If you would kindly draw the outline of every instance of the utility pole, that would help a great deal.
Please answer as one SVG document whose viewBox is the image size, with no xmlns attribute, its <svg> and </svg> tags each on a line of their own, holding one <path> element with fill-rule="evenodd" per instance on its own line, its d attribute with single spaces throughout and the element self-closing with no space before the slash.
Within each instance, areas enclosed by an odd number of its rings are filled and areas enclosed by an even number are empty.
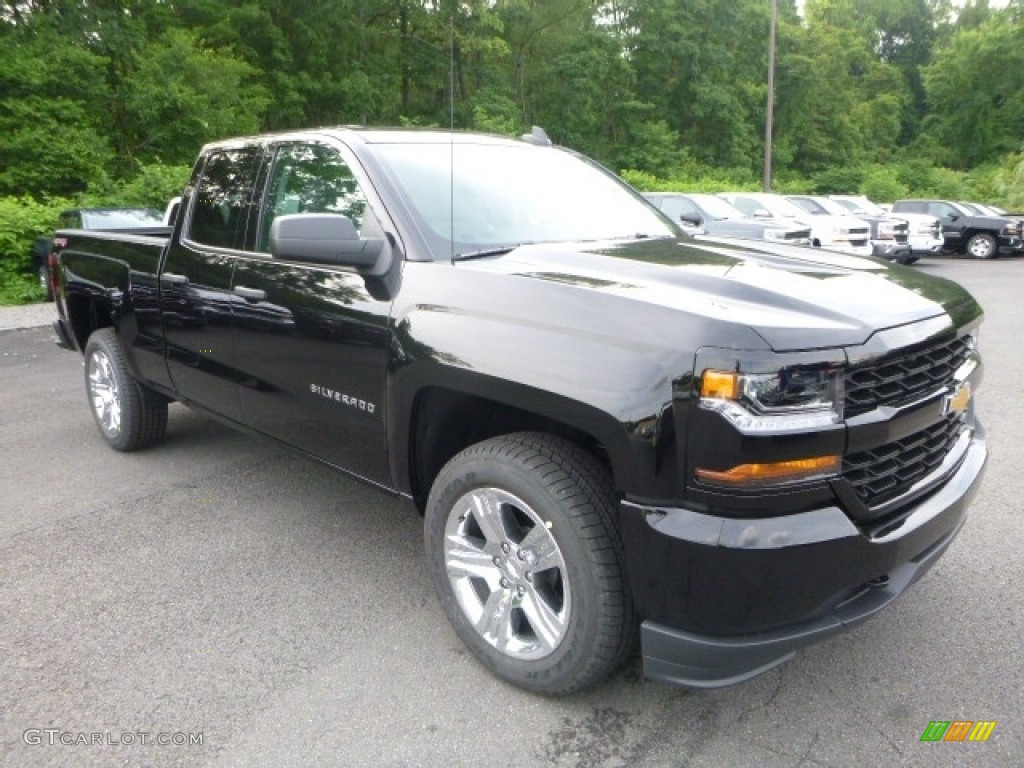
<svg viewBox="0 0 1024 768">
<path fill-rule="evenodd" d="M 763 187 L 764 192 L 771 192 L 772 178 L 772 152 L 773 132 L 775 61 L 776 39 L 777 5 L 777 0 L 771 0 L 771 14 L 769 44 L 769 61 L 766 112 Z"/>
</svg>

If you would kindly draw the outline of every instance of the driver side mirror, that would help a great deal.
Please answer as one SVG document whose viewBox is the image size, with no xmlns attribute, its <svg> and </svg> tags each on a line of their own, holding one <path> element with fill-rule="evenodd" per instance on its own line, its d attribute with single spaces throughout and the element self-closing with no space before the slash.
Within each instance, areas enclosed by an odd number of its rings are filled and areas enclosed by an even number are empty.
<svg viewBox="0 0 1024 768">
<path fill-rule="evenodd" d="M 703 217 L 695 213 L 682 213 L 679 217 L 680 221 L 685 224 L 688 224 L 694 227 L 701 227 L 703 224 Z"/>
<path fill-rule="evenodd" d="M 282 214 L 273 220 L 269 236 L 271 253 L 274 258 L 321 264 L 352 267 L 364 275 L 377 276 L 385 274 L 391 266 L 392 252 L 387 240 L 383 238 L 361 238 L 351 219 L 341 214 L 323 213 Z"/>
</svg>

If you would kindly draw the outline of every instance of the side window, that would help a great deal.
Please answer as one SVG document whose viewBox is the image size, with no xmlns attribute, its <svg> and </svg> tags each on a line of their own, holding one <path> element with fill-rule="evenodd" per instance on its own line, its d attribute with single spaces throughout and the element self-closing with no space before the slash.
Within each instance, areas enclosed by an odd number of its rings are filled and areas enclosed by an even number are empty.
<svg viewBox="0 0 1024 768">
<path fill-rule="evenodd" d="M 951 219 L 955 212 L 949 204 L 941 203 L 929 203 L 929 213 L 942 219 L 947 220 Z"/>
<path fill-rule="evenodd" d="M 255 146 L 238 149 L 214 152 L 208 156 L 193 204 L 189 237 L 197 243 L 218 247 L 239 249 L 243 247 L 245 232 L 252 209 L 252 193 L 259 160 L 259 150 Z"/>
<path fill-rule="evenodd" d="M 268 186 L 257 251 L 269 251 L 269 235 L 272 222 L 277 216 L 299 213 L 333 213 L 342 214 L 350 218 L 358 231 L 362 232 L 368 212 L 366 198 L 354 174 L 336 150 L 320 144 L 289 144 L 278 148 Z"/>
<path fill-rule="evenodd" d="M 699 212 L 696 207 L 690 201 L 679 198 L 665 198 L 663 204 L 663 211 L 674 221 L 678 222 L 681 215 L 686 214 L 693 216 L 699 216 Z"/>
</svg>

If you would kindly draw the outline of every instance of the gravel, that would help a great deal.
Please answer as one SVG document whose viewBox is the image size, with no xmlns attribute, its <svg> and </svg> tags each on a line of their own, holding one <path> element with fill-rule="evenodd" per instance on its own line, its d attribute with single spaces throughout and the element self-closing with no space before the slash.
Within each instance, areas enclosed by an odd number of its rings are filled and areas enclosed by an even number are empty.
<svg viewBox="0 0 1024 768">
<path fill-rule="evenodd" d="M 40 303 L 31 305 L 11 306 L 0 306 L 0 331 L 30 328 L 50 325 L 57 316 L 57 311 L 54 303 Z"/>
</svg>

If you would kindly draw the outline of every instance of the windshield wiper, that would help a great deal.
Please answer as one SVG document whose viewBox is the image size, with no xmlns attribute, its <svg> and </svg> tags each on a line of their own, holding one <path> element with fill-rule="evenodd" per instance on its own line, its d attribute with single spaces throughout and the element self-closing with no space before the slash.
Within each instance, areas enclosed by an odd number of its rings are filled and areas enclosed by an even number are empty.
<svg viewBox="0 0 1024 768">
<path fill-rule="evenodd" d="M 478 250 L 459 253 L 453 256 L 453 261 L 460 261 L 493 256 L 504 255 L 522 246 L 532 244 L 529 242 L 518 243 Z"/>
</svg>

